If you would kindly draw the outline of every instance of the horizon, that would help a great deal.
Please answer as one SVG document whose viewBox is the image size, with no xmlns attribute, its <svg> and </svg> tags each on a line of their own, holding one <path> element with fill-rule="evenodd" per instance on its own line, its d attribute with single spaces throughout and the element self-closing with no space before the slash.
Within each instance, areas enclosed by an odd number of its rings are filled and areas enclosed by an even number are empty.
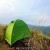
<svg viewBox="0 0 50 50">
<path fill-rule="evenodd" d="M 0 0 L 0 24 L 8 24 L 13 20 L 20 19 L 24 21 L 28 24 L 38 26 L 50 26 L 50 0 Z"/>
</svg>

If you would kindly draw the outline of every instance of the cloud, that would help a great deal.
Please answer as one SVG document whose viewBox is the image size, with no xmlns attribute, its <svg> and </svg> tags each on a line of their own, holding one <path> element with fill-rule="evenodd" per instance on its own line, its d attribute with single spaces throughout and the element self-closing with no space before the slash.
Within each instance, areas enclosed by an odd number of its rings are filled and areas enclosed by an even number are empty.
<svg viewBox="0 0 50 50">
<path fill-rule="evenodd" d="M 19 18 L 25 21 L 26 23 L 34 25 L 46 26 L 50 26 L 50 22 L 49 24 L 50 20 L 49 21 L 50 17 L 50 13 L 49 15 L 50 11 L 50 1 L 48 0 L 1 0 L 0 3 L 0 23 L 6 24 L 10 23 L 10 21 L 14 20 Z"/>
</svg>

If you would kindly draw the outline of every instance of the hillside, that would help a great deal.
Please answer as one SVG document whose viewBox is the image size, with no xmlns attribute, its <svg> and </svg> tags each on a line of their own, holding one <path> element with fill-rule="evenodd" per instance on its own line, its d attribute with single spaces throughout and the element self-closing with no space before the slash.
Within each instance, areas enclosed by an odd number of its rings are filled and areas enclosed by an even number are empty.
<svg viewBox="0 0 50 50">
<path fill-rule="evenodd" d="M 50 26 L 45 26 L 47 27 L 43 26 L 39 26 L 29 25 L 28 24 L 29 28 L 38 30 L 42 32 L 46 35 L 49 33 L 50 33 Z"/>
<path fill-rule="evenodd" d="M 20 40 L 15 43 L 11 46 L 4 40 L 4 34 L 6 26 L 2 25 L 0 25 L 0 50 L 24 50 L 28 50 L 29 47 L 29 50 L 50 50 L 50 39 L 46 38 L 46 36 L 43 36 L 45 35 L 41 32 L 37 30 L 30 29 L 31 35 L 30 37 L 23 39 Z M 25 49 L 23 49 L 23 48 L 24 48 Z"/>
</svg>

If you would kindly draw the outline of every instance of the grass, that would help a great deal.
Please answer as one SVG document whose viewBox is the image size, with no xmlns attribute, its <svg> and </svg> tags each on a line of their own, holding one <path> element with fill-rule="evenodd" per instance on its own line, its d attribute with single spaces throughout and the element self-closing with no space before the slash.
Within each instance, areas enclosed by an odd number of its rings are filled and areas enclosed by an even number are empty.
<svg viewBox="0 0 50 50">
<path fill-rule="evenodd" d="M 50 50 L 50 45 L 49 47 L 50 43 L 49 44 L 50 40 L 50 39 L 41 32 L 37 30 L 31 30 L 32 35 L 31 36 L 29 40 L 29 46 L 32 47 L 37 50 Z"/>
<path fill-rule="evenodd" d="M 5 26 L 0 24 L 0 41 L 2 41 L 4 36 L 4 29 L 7 27 Z"/>
<path fill-rule="evenodd" d="M 23 47 L 28 47 L 28 48 L 31 47 L 31 50 L 50 50 L 50 37 L 49 36 L 45 36 L 41 31 L 35 30 L 30 29 L 31 35 L 30 37 L 26 38 L 16 42 L 11 48 L 8 43 L 4 40 L 4 34 L 6 26 L 2 25 L 0 25 L 0 47 L 1 49 L 0 50 L 14 50 L 17 48 L 15 47 L 20 47 L 18 48 Z M 4 48 L 5 49 L 3 49 L 3 48 Z M 29 49 L 27 49 L 27 50 L 28 50 Z"/>
</svg>

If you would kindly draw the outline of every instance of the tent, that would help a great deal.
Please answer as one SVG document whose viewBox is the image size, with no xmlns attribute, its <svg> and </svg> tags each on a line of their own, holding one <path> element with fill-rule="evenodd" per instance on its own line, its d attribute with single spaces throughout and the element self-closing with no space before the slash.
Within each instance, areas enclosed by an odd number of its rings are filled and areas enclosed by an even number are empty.
<svg viewBox="0 0 50 50">
<path fill-rule="evenodd" d="M 5 36 L 4 37 L 7 42 L 11 45 L 15 43 L 17 41 L 30 36 L 30 32 L 28 27 L 26 23 L 22 20 L 18 19 L 19 20 L 12 21 L 7 27 L 5 32 Z"/>
</svg>

